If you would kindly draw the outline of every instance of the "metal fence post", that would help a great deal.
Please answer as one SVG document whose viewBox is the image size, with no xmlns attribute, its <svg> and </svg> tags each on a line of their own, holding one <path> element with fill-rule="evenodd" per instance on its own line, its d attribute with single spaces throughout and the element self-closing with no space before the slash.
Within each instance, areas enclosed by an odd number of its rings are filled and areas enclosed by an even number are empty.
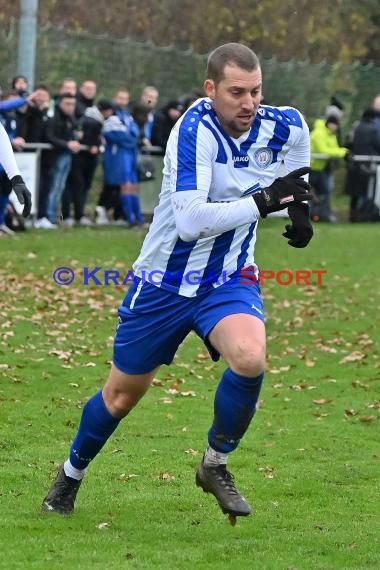
<svg viewBox="0 0 380 570">
<path fill-rule="evenodd" d="M 28 80 L 30 90 L 33 90 L 35 79 L 35 64 L 36 54 L 37 32 L 37 24 L 38 0 L 21 0 L 21 15 L 19 23 L 19 40 L 18 53 L 17 74 L 25 76 Z"/>
</svg>

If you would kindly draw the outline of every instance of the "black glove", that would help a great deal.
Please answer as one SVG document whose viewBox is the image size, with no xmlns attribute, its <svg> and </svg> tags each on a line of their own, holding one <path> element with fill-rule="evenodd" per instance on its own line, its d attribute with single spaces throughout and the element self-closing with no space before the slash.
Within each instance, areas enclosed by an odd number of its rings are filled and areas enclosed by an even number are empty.
<svg viewBox="0 0 380 570">
<path fill-rule="evenodd" d="M 290 203 L 299 203 L 303 201 L 312 199 L 309 191 L 311 187 L 301 176 L 310 173 L 310 167 L 304 167 L 291 172 L 285 176 L 277 178 L 268 188 L 264 188 L 260 191 L 253 194 L 252 197 L 255 201 L 260 213 L 261 217 L 265 218 L 269 214 L 287 208 Z"/>
<path fill-rule="evenodd" d="M 31 194 L 20 175 L 15 175 L 11 180 L 12 188 L 16 195 L 19 202 L 24 205 L 22 214 L 24 218 L 30 215 L 31 209 Z"/>
<path fill-rule="evenodd" d="M 288 238 L 288 244 L 293 247 L 300 248 L 306 247 L 312 238 L 313 234 L 313 230 L 310 218 L 310 209 L 308 204 L 300 203 L 294 203 L 289 205 L 288 209 L 288 213 L 292 223 L 285 226 L 285 231 L 282 235 L 286 238 Z"/>
</svg>

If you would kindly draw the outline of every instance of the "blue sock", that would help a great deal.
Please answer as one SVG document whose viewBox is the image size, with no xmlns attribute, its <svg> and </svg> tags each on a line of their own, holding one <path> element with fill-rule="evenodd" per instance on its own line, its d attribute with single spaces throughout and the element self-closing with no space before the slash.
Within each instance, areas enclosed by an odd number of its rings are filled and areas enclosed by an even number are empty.
<svg viewBox="0 0 380 570">
<path fill-rule="evenodd" d="M 5 220 L 6 209 L 9 202 L 9 197 L 4 195 L 0 194 L 0 225 L 3 224 L 4 224 Z"/>
<path fill-rule="evenodd" d="M 138 195 L 134 195 L 130 197 L 132 198 L 133 211 L 135 218 L 136 222 L 139 224 L 143 224 L 144 222 L 144 218 L 142 214 L 140 204 L 140 200 Z"/>
<path fill-rule="evenodd" d="M 73 466 L 78 469 L 85 469 L 93 458 L 95 457 L 115 430 L 118 425 L 120 420 L 112 416 L 107 409 L 103 399 L 101 390 L 88 401 L 84 407 L 80 424 L 77 434 L 72 444 L 70 452 L 70 461 Z"/>
<path fill-rule="evenodd" d="M 123 211 L 127 221 L 130 224 L 134 224 L 135 220 L 133 208 L 133 196 L 131 195 L 121 194 L 120 199 Z"/>
<path fill-rule="evenodd" d="M 222 453 L 228 453 L 234 450 L 238 445 L 240 440 L 246 431 L 254 415 L 256 406 L 264 376 L 263 373 L 254 378 L 250 378 L 237 374 L 228 368 L 224 373 L 218 387 L 215 395 L 214 408 L 214 420 L 208 434 L 209 445 L 215 450 Z"/>
</svg>

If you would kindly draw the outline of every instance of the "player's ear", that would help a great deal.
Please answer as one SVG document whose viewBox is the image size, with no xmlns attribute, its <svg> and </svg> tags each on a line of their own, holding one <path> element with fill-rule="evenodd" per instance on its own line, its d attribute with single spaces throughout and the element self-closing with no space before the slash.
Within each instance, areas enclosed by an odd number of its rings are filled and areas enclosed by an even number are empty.
<svg viewBox="0 0 380 570">
<path fill-rule="evenodd" d="M 204 83 L 204 90 L 207 96 L 208 97 L 212 99 L 216 98 L 215 97 L 215 86 L 214 81 L 210 79 L 206 79 Z"/>
</svg>

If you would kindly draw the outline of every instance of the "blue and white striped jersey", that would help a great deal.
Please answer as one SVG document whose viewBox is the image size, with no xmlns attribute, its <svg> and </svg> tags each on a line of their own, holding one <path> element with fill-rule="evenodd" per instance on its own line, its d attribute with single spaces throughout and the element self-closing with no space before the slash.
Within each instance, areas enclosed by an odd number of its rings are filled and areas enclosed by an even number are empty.
<svg viewBox="0 0 380 570">
<path fill-rule="evenodd" d="M 149 281 L 158 286 L 187 297 L 198 295 L 208 285 L 200 281 L 208 275 L 214 277 L 212 285 L 218 286 L 237 271 L 248 266 L 255 266 L 254 249 L 256 239 L 257 219 L 216 235 L 204 237 L 191 241 L 183 241 L 180 237 L 176 225 L 172 202 L 173 193 L 197 190 L 207 193 L 207 202 L 231 202 L 248 198 L 252 193 L 270 185 L 278 176 L 304 166 L 309 166 L 310 160 L 309 130 L 300 112 L 293 108 L 260 106 L 258 112 L 250 130 L 236 139 L 228 136 L 220 124 L 212 107 L 212 101 L 206 98 L 196 101 L 178 121 L 171 132 L 164 161 L 163 179 L 159 203 L 154 212 L 154 217 L 140 254 L 133 267 L 136 275 L 144 279 L 153 272 L 155 277 Z M 187 276 L 177 280 L 175 276 Z"/>
</svg>

